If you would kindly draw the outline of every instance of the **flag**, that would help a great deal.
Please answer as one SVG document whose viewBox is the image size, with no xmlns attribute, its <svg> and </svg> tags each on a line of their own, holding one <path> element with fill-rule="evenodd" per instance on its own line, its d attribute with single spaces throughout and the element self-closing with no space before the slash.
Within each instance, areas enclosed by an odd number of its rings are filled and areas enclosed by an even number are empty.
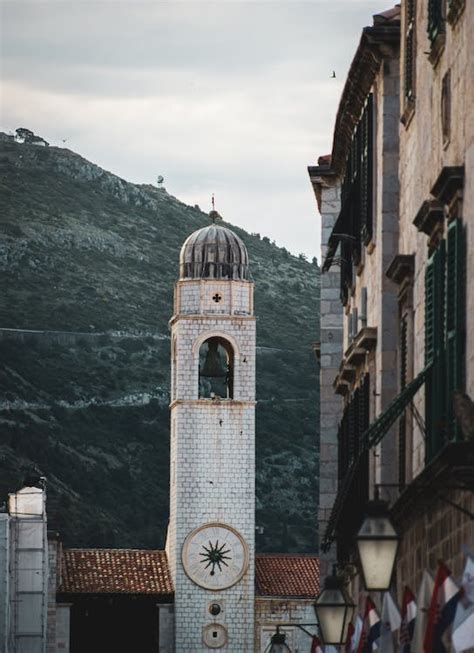
<svg viewBox="0 0 474 653">
<path fill-rule="evenodd" d="M 366 608 L 364 618 L 364 622 L 360 639 L 357 650 L 357 653 L 371 653 L 379 647 L 381 625 L 380 618 L 377 612 L 374 604 L 370 597 L 367 597 L 366 602 Z"/>
<path fill-rule="evenodd" d="M 348 627 L 347 637 L 344 650 L 344 653 L 352 653 L 353 650 L 352 645 L 353 637 L 355 632 L 355 628 L 353 624 L 351 622 Z"/>
<path fill-rule="evenodd" d="M 453 623 L 457 605 L 460 597 L 460 590 L 452 578 L 450 571 L 443 562 L 439 562 L 428 614 L 428 621 L 424 639 L 424 645 L 425 653 L 446 653 L 446 649 L 443 641 L 443 636 L 448 627 Z"/>
<path fill-rule="evenodd" d="M 400 634 L 400 653 L 411 653 L 411 643 L 413 638 L 415 625 L 417 614 L 417 607 L 415 597 L 409 587 L 405 586 L 402 603 L 402 608 Z"/>
<path fill-rule="evenodd" d="M 426 628 L 426 622 L 432 594 L 433 593 L 434 581 L 431 572 L 426 569 L 423 573 L 422 579 L 417 597 L 417 617 L 415 623 L 414 632 L 411 649 L 411 653 L 424 653 L 423 641 Z"/>
<path fill-rule="evenodd" d="M 363 620 L 359 614 L 356 619 L 355 625 L 353 627 L 353 632 L 350 641 L 350 648 L 347 649 L 347 653 L 355 653 L 358 651 L 359 643 L 361 638 L 363 627 Z"/>
<path fill-rule="evenodd" d="M 395 648 L 393 634 L 395 632 L 400 628 L 401 622 L 401 617 L 400 612 L 390 592 L 388 591 L 384 593 L 381 616 L 380 637 L 380 648 L 383 653 L 395 653 Z"/>
<path fill-rule="evenodd" d="M 465 650 L 474 646 L 474 558 L 468 555 L 466 561 L 461 582 L 462 588 L 463 596 L 459 601 L 457 606 L 453 624 L 452 642 L 456 653 L 460 653 Z"/>
<path fill-rule="evenodd" d="M 317 636 L 313 636 L 312 641 L 311 653 L 323 653 L 323 650 L 322 645 L 320 640 Z"/>
</svg>

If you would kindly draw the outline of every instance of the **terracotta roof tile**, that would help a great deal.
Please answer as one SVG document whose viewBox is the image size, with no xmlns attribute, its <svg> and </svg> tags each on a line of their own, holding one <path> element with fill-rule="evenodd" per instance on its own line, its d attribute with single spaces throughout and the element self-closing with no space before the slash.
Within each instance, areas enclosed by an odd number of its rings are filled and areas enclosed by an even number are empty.
<svg viewBox="0 0 474 653">
<path fill-rule="evenodd" d="M 62 568 L 62 582 L 58 592 L 67 593 L 116 593 L 139 594 L 159 594 L 164 595 L 173 593 L 173 588 L 165 551 L 159 550 L 117 549 L 65 549 L 63 553 Z"/>
<path fill-rule="evenodd" d="M 256 556 L 256 564 L 255 571 L 257 596 L 307 598 L 314 598 L 319 594 L 320 568 L 318 556 L 283 554 L 261 554 Z"/>
<path fill-rule="evenodd" d="M 62 560 L 62 582 L 58 592 L 68 594 L 119 594 L 157 594 L 166 595 L 174 593 L 165 550 L 115 549 L 64 549 Z M 258 554 L 256 558 L 255 578 L 257 596 L 308 598 L 316 597 L 319 592 L 319 558 L 311 555 L 283 554 Z"/>
</svg>

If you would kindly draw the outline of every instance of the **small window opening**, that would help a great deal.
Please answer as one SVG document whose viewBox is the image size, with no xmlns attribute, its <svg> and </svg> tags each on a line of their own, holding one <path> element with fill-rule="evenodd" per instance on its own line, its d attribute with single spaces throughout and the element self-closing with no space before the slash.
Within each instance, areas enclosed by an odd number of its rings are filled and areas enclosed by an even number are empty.
<svg viewBox="0 0 474 653">
<path fill-rule="evenodd" d="M 212 638 L 216 638 L 218 637 L 218 633 L 217 631 L 213 631 L 212 636 L 214 637 Z"/>
<path fill-rule="evenodd" d="M 212 337 L 205 341 L 201 346 L 199 352 L 199 398 L 212 398 L 217 397 L 225 399 L 233 399 L 233 376 L 234 356 L 232 347 L 225 339 L 218 337 Z"/>
</svg>

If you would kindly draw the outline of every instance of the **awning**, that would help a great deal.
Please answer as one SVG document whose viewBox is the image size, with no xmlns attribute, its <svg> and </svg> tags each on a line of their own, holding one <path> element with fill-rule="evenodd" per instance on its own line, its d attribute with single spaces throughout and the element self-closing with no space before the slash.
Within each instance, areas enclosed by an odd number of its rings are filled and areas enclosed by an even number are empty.
<svg viewBox="0 0 474 653">
<path fill-rule="evenodd" d="M 353 462 L 339 487 L 321 546 L 323 551 L 328 551 L 336 536 L 337 527 L 344 504 L 364 454 L 367 450 L 377 445 L 395 422 L 401 415 L 410 403 L 416 393 L 425 381 L 432 365 L 428 365 L 391 401 L 389 405 L 375 420 L 368 428 L 362 436 L 362 444 L 357 457 Z"/>
</svg>

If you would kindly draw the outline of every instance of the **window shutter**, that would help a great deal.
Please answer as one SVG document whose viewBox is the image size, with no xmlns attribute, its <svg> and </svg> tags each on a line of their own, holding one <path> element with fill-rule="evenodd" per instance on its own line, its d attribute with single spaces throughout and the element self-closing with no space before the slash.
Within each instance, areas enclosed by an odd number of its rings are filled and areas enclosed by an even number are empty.
<svg viewBox="0 0 474 653">
<path fill-rule="evenodd" d="M 432 44 L 438 35 L 443 32 L 444 28 L 443 23 L 443 8 L 442 4 L 443 0 L 428 0 L 428 21 L 427 30 L 429 38 Z"/>
<path fill-rule="evenodd" d="M 445 290 L 445 241 L 443 240 L 428 261 L 425 273 L 425 360 L 426 364 L 432 363 L 431 373 L 427 381 L 425 400 L 427 434 L 426 447 L 426 455 L 428 460 L 436 454 L 444 443 L 446 430 L 446 383 L 445 360 L 445 306 L 444 302 Z"/>
<path fill-rule="evenodd" d="M 356 452 L 356 443 L 358 434 L 357 431 L 357 390 L 352 398 L 348 407 L 348 419 L 349 441 L 348 445 L 349 461 L 349 465 L 354 461 Z"/>
<path fill-rule="evenodd" d="M 405 99 L 410 101 L 414 100 L 414 76 L 415 54 L 415 19 L 416 15 L 415 0 L 407 0 L 406 5 L 406 17 L 405 21 L 406 26 L 405 37 L 405 68 L 404 89 Z"/>
<path fill-rule="evenodd" d="M 447 414 L 450 438 L 455 439 L 459 436 L 458 427 L 454 419 L 452 398 L 454 390 L 462 390 L 464 383 L 464 344 L 465 322 L 465 270 L 464 237 L 463 225 L 461 219 L 455 219 L 448 225 L 447 242 L 446 285 L 446 341 L 447 395 Z"/>
<path fill-rule="evenodd" d="M 372 186 L 373 144 L 373 95 L 369 94 L 367 104 L 361 122 L 361 164 L 360 195 L 361 237 L 365 245 L 368 244 L 372 237 L 372 194 L 373 190 Z"/>
<path fill-rule="evenodd" d="M 400 321 L 400 327 L 399 335 L 400 339 L 399 352 L 400 356 L 399 365 L 399 374 L 400 392 L 404 389 L 407 383 L 408 363 L 408 322 L 407 317 L 405 314 Z M 399 420 L 398 438 L 399 452 L 399 482 L 400 486 L 404 486 L 406 479 L 406 411 L 404 411 Z"/>
<path fill-rule="evenodd" d="M 427 262 L 425 273 L 425 365 L 432 363 L 434 359 L 434 322 L 435 302 L 434 279 L 434 260 L 433 256 Z"/>
</svg>

